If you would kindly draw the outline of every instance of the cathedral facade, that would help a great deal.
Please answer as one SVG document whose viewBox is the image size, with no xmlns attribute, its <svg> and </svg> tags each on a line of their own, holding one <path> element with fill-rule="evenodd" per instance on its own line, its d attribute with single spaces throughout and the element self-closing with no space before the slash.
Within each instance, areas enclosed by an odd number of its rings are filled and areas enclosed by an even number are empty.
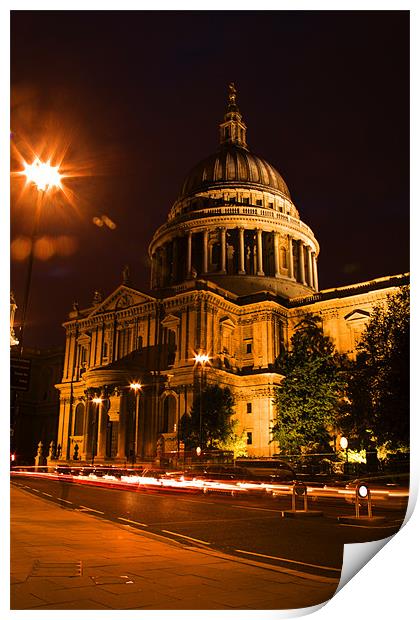
<svg viewBox="0 0 420 620">
<path fill-rule="evenodd" d="M 227 111 L 220 126 L 219 151 L 203 160 L 189 173 L 165 223 L 155 233 L 149 247 L 151 270 L 150 290 L 146 293 L 133 288 L 126 268 L 119 287 L 104 299 L 96 293 L 92 306 L 82 309 L 75 306 L 64 324 L 66 339 L 63 379 L 56 387 L 60 390 L 60 411 L 57 443 L 61 460 L 106 463 L 142 462 L 154 459 L 157 453 L 174 454 L 181 450 L 178 432 L 181 417 L 190 412 L 194 397 L 206 383 L 229 387 L 235 399 L 235 415 L 246 434 L 249 456 L 269 456 L 277 452 L 276 443 L 271 441 L 270 429 L 275 415 L 272 396 L 283 378 L 276 370 L 275 361 L 288 346 L 295 324 L 308 312 L 321 316 L 325 334 L 332 338 L 339 352 L 354 356 L 355 347 L 374 306 L 408 282 L 408 275 L 391 276 L 340 288 L 319 291 L 317 261 L 320 249 L 313 231 L 303 222 L 281 175 L 266 161 L 252 153 L 247 146 L 247 129 L 237 105 L 235 87 L 230 85 Z"/>
</svg>

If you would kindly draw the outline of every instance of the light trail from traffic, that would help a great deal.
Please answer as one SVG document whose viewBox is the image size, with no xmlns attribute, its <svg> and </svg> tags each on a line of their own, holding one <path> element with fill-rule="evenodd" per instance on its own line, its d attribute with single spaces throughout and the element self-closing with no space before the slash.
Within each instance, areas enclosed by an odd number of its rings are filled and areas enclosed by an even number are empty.
<svg viewBox="0 0 420 620">
<path fill-rule="evenodd" d="M 142 476 L 134 470 L 127 470 L 126 474 L 115 475 L 108 473 L 97 475 L 94 470 L 90 472 L 85 472 L 86 468 L 81 468 L 77 475 L 66 473 L 41 472 L 32 470 L 12 470 L 12 476 L 20 475 L 66 481 L 78 484 L 87 484 L 101 487 L 114 488 L 138 491 L 142 489 L 153 489 L 165 491 L 195 492 L 204 494 L 217 493 L 235 496 L 245 496 L 251 494 L 259 494 L 274 497 L 292 496 L 294 483 L 282 484 L 276 484 L 260 482 L 242 481 L 221 482 L 216 480 L 200 478 L 198 473 L 196 477 L 191 473 L 187 476 L 183 473 L 169 473 L 163 472 L 159 475 L 148 475 L 146 470 Z M 323 499 L 342 499 L 352 504 L 355 500 L 355 490 L 351 488 L 343 488 L 329 485 L 315 486 L 308 484 L 306 488 L 308 497 L 314 500 Z M 409 489 L 395 489 L 391 487 L 387 489 L 379 489 L 371 488 L 371 493 L 374 501 L 386 504 L 394 501 L 400 504 L 408 501 Z M 97 473 L 100 468 L 96 468 Z M 109 468 L 105 469 L 109 472 Z"/>
</svg>

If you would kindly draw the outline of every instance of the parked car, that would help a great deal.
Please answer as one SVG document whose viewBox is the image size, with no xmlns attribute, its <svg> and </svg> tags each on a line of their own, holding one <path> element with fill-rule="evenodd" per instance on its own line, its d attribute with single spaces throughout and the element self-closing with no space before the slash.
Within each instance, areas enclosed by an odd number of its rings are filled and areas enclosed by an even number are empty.
<svg viewBox="0 0 420 620">
<path fill-rule="evenodd" d="M 236 465 L 246 469 L 252 477 L 253 480 L 257 480 L 263 482 L 271 482 L 275 483 L 284 482 L 290 482 L 296 478 L 296 473 L 292 467 L 287 462 L 276 459 L 261 459 L 245 458 L 236 460 Z"/>
</svg>

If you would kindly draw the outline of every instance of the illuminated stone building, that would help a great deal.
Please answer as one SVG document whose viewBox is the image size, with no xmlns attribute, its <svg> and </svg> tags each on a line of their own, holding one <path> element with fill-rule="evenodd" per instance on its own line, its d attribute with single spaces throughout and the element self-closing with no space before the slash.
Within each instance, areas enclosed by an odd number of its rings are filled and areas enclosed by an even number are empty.
<svg viewBox="0 0 420 620">
<path fill-rule="evenodd" d="M 295 324 L 308 311 L 322 316 L 324 332 L 332 337 L 339 351 L 354 355 L 355 345 L 374 305 L 409 279 L 407 275 L 388 277 L 335 289 L 319 291 L 317 261 L 320 249 L 314 233 L 302 220 L 283 178 L 268 162 L 248 150 L 247 129 L 237 106 L 235 89 L 231 84 L 227 111 L 220 126 L 220 146 L 216 153 L 201 161 L 187 176 L 165 222 L 155 233 L 149 247 L 151 270 L 150 292 L 145 293 L 131 286 L 128 269 L 123 272 L 123 283 L 103 300 L 97 292 L 90 307 L 82 309 L 75 306 L 64 326 L 66 331 L 66 348 L 63 379 L 57 387 L 60 391 L 60 414 L 57 444 L 61 445 L 61 459 L 77 458 L 90 462 L 126 462 L 153 459 L 161 447 L 166 453 L 178 449 L 177 430 L 181 416 L 189 413 L 201 381 L 230 387 L 234 397 L 239 427 L 247 432 L 249 455 L 267 456 L 276 452 L 276 443 L 271 441 L 270 428 L 274 415 L 272 400 L 275 388 L 283 378 L 276 370 L 275 361 L 288 344 Z M 212 359 L 202 372 L 193 357 L 205 352 Z M 143 386 L 136 394 L 129 386 L 135 380 Z"/>
</svg>

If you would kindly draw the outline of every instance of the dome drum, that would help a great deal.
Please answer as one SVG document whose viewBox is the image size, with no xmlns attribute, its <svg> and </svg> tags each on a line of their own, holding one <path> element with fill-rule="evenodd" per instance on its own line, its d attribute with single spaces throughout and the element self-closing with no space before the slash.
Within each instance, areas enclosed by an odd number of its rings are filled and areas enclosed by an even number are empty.
<svg viewBox="0 0 420 620">
<path fill-rule="evenodd" d="M 318 289 L 316 247 L 313 240 L 306 235 L 296 238 L 279 230 L 265 230 L 261 227 L 250 227 L 251 222 L 239 220 L 235 226 L 223 225 L 223 220 L 219 218 L 217 227 L 187 228 L 181 235 L 179 228 L 173 230 L 171 235 L 161 239 L 159 244 L 152 244 L 151 249 L 152 270 L 151 281 L 151 289 L 158 289 L 176 286 L 186 281 L 203 278 L 215 281 L 221 286 L 238 294 L 244 294 L 260 290 L 273 289 L 280 294 L 285 294 L 286 289 L 291 293 L 290 282 L 294 283 L 292 295 L 301 295 Z M 272 278 L 273 282 L 268 283 L 267 278 Z"/>
</svg>

